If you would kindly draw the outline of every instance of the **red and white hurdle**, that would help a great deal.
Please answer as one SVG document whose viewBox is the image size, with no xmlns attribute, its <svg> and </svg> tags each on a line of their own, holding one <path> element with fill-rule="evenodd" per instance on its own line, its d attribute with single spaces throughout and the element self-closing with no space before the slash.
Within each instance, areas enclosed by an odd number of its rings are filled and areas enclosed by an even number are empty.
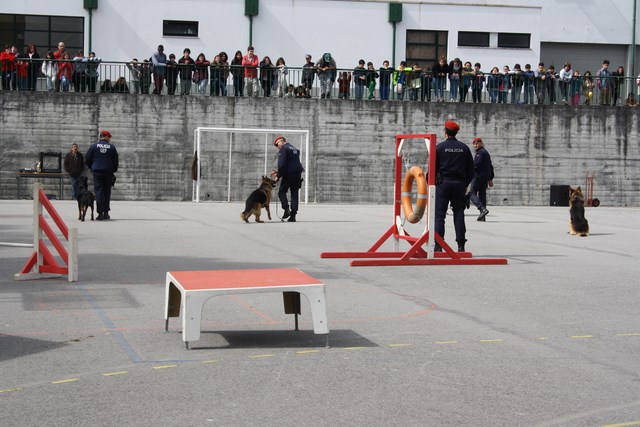
<svg viewBox="0 0 640 427">
<path fill-rule="evenodd" d="M 27 280 L 67 276 L 70 283 L 78 280 L 78 261 L 77 228 L 68 228 L 45 194 L 40 183 L 34 183 L 33 204 L 33 243 L 34 251 L 25 264 L 20 272 L 14 275 L 14 280 Z M 46 220 L 44 215 L 45 209 L 69 245 L 67 250 Z M 64 265 L 60 265 L 48 247 L 45 241 L 45 236 L 57 252 Z"/>
<path fill-rule="evenodd" d="M 365 252 L 321 252 L 321 258 L 360 258 L 351 261 L 350 266 L 398 266 L 421 265 L 502 265 L 507 264 L 507 260 L 503 258 L 474 258 L 470 252 L 455 252 L 435 230 L 436 168 L 436 134 L 401 134 L 396 136 L 394 197 L 393 212 L 393 222 L 390 228 Z M 427 215 L 425 229 L 420 237 L 412 236 L 404 229 L 401 214 L 402 156 L 401 151 L 405 139 L 424 139 L 429 154 L 427 180 L 428 195 L 427 200 Z M 394 240 L 394 251 L 390 252 L 378 251 L 383 244 L 393 236 Z M 411 246 L 406 252 L 399 251 L 399 244 L 401 240 L 408 242 Z M 443 248 L 443 252 L 434 252 L 435 242 Z"/>
</svg>

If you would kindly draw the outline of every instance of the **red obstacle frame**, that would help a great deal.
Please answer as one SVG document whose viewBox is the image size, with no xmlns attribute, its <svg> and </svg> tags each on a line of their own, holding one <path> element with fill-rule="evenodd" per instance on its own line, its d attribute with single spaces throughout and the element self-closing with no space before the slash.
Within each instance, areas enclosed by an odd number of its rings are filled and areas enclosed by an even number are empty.
<svg viewBox="0 0 640 427">
<path fill-rule="evenodd" d="M 67 274 L 69 282 L 77 281 L 78 277 L 77 246 L 77 229 L 73 228 L 69 229 L 51 203 L 42 189 L 42 184 L 34 183 L 34 216 L 33 220 L 34 240 L 34 251 L 25 264 L 20 272 L 14 275 L 14 280 L 25 280 L 57 277 Z M 64 246 L 51 227 L 43 214 L 43 207 L 50 216 L 68 243 L 69 252 Z M 56 250 L 61 259 L 66 265 L 60 266 L 43 239 L 43 233 Z"/>
<path fill-rule="evenodd" d="M 396 136 L 394 200 L 393 207 L 393 222 L 390 228 L 365 252 L 321 252 L 321 258 L 373 258 L 371 259 L 357 259 L 350 262 L 350 266 L 398 266 L 421 265 L 502 265 L 507 264 L 507 260 L 503 258 L 474 258 L 470 252 L 455 252 L 438 233 L 429 231 L 435 229 L 435 202 L 436 134 L 401 134 Z M 429 160 L 427 178 L 428 191 L 427 222 L 424 232 L 420 237 L 411 236 L 402 226 L 401 211 L 402 159 L 401 150 L 405 139 L 424 139 L 429 153 Z M 392 235 L 395 240 L 393 252 L 377 251 Z M 400 239 L 409 242 L 412 246 L 404 253 L 398 250 Z M 434 252 L 435 242 L 443 248 L 443 252 Z M 426 250 L 422 247 L 426 244 Z"/>
</svg>

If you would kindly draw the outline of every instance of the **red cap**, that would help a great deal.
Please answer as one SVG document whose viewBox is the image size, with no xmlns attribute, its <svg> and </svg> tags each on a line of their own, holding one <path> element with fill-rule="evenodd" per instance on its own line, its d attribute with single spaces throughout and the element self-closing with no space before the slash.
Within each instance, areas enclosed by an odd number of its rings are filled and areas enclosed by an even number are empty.
<svg viewBox="0 0 640 427">
<path fill-rule="evenodd" d="M 286 141 L 286 139 L 284 138 L 285 137 L 280 135 L 276 137 L 273 143 L 275 145 L 277 145 L 278 141 L 281 140 L 281 139 Z"/>
<path fill-rule="evenodd" d="M 455 131 L 459 131 L 460 127 L 459 126 L 457 123 L 451 120 L 447 120 L 444 125 L 446 129 Z"/>
<path fill-rule="evenodd" d="M 101 132 L 100 130 L 100 135 L 105 137 L 112 138 L 112 136 L 110 132 L 106 130 L 102 130 Z"/>
<path fill-rule="evenodd" d="M 478 142 L 483 143 L 483 140 L 479 137 L 477 137 L 473 139 L 473 143 L 474 143 Z"/>
</svg>

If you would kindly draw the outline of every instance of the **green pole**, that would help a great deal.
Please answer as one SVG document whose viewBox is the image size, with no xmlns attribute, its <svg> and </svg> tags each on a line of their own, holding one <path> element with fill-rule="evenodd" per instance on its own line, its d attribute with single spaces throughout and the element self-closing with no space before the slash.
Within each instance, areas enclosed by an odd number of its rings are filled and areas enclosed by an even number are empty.
<svg viewBox="0 0 640 427">
<path fill-rule="evenodd" d="M 249 34 L 249 46 L 253 46 L 252 39 L 252 33 L 253 19 L 253 15 L 250 15 L 249 17 L 250 21 Z"/>
<path fill-rule="evenodd" d="M 89 9 L 89 23 L 88 46 L 88 50 L 87 54 L 92 51 L 92 9 Z"/>
<path fill-rule="evenodd" d="M 396 23 L 394 20 L 393 25 L 392 54 L 392 67 L 395 68 L 396 62 L 395 64 L 396 48 Z"/>
<path fill-rule="evenodd" d="M 636 39 L 637 5 L 637 0 L 634 0 L 633 10 L 632 29 L 632 75 L 633 79 L 637 78 L 636 77 Z M 633 88 L 634 79 L 632 81 L 632 88 Z"/>
</svg>

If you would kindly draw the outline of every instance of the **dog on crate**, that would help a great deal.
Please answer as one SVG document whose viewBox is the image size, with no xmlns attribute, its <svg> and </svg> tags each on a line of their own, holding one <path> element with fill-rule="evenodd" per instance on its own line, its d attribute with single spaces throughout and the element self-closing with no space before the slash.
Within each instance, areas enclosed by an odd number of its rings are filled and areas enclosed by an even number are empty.
<svg viewBox="0 0 640 427">
<path fill-rule="evenodd" d="M 575 189 L 570 187 L 569 199 L 570 213 L 569 233 L 572 235 L 577 235 L 583 237 L 589 236 L 589 225 L 587 219 L 585 218 L 584 197 L 580 186 Z"/>
<path fill-rule="evenodd" d="M 78 219 L 84 222 L 85 218 L 88 208 L 92 209 L 91 210 L 91 216 L 90 218 L 93 222 L 94 218 L 94 205 L 95 197 L 93 193 L 88 188 L 88 178 L 85 176 L 79 176 L 77 183 L 77 198 L 79 213 L 79 217 Z"/>
<path fill-rule="evenodd" d="M 271 219 L 270 209 L 269 205 L 272 197 L 272 191 L 278 180 L 274 180 L 264 174 L 261 179 L 261 183 L 258 189 L 254 190 L 249 196 L 246 201 L 245 210 L 240 215 L 242 220 L 248 223 L 249 219 L 252 214 L 255 216 L 255 221 L 259 223 L 264 221 L 260 221 L 261 210 L 263 207 L 266 211 L 270 221 Z"/>
</svg>

